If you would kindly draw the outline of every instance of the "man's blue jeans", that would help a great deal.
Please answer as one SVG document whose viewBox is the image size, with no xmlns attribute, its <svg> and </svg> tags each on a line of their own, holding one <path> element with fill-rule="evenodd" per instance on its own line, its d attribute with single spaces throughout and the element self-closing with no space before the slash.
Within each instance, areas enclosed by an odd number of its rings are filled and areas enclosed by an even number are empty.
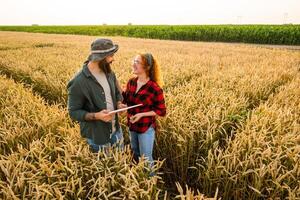
<svg viewBox="0 0 300 200">
<path fill-rule="evenodd" d="M 131 143 L 131 147 L 133 151 L 135 160 L 137 160 L 142 156 L 144 156 L 149 162 L 149 167 L 151 168 L 153 165 L 153 155 L 152 157 L 154 143 L 155 137 L 155 131 L 153 127 L 152 126 L 144 133 L 137 133 L 133 131 L 130 131 Z"/>
<path fill-rule="evenodd" d="M 120 127 L 119 131 L 114 132 L 111 136 L 111 142 L 106 144 L 100 145 L 94 143 L 92 139 L 87 138 L 86 140 L 90 147 L 93 152 L 97 152 L 101 150 L 105 152 L 108 148 L 112 146 L 116 146 L 118 149 L 122 149 L 124 148 L 123 137 L 123 133 Z"/>
</svg>

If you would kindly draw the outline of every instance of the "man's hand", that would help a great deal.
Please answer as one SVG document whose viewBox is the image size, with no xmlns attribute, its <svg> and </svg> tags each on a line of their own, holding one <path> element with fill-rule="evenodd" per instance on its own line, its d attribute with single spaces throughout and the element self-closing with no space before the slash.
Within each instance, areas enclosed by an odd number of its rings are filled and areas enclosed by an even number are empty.
<svg viewBox="0 0 300 200">
<path fill-rule="evenodd" d="M 143 116 L 143 113 L 139 113 L 135 114 L 135 115 L 130 117 L 130 123 L 135 123 L 140 120 Z"/>
<path fill-rule="evenodd" d="M 108 122 L 112 120 L 114 114 L 109 114 L 109 111 L 107 110 L 102 110 L 102 111 L 95 113 L 95 117 L 97 120 L 101 120 L 105 122 Z"/>
</svg>

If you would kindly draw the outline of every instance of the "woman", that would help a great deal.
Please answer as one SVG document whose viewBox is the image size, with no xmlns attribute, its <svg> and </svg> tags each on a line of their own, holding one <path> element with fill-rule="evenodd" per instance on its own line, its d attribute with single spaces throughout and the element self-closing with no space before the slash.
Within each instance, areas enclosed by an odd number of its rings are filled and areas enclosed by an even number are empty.
<svg viewBox="0 0 300 200">
<path fill-rule="evenodd" d="M 127 106 L 131 106 L 139 104 L 142 104 L 142 106 L 130 109 L 127 112 L 127 117 L 130 134 L 131 146 L 134 154 L 134 158 L 137 162 L 139 157 L 143 156 L 148 159 L 151 167 L 153 166 L 153 159 L 152 155 L 156 128 L 156 116 L 166 116 L 166 110 L 163 92 L 161 88 L 163 84 L 160 74 L 160 69 L 156 61 L 151 54 L 147 53 L 148 54 L 140 54 L 136 56 L 133 62 L 133 72 L 136 76 L 128 81 L 126 89 L 123 93 L 124 102 Z"/>
</svg>

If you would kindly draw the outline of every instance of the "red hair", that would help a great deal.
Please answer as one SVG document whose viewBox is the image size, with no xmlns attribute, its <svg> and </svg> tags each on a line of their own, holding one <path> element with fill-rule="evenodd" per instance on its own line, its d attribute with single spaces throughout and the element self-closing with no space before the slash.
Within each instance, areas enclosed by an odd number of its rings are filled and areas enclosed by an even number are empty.
<svg viewBox="0 0 300 200">
<path fill-rule="evenodd" d="M 141 57 L 142 61 L 144 65 L 144 69 L 145 69 L 147 75 L 150 79 L 151 80 L 155 82 L 162 88 L 164 83 L 163 83 L 161 71 L 160 66 L 158 64 L 157 60 L 150 54 L 139 54 Z"/>
</svg>

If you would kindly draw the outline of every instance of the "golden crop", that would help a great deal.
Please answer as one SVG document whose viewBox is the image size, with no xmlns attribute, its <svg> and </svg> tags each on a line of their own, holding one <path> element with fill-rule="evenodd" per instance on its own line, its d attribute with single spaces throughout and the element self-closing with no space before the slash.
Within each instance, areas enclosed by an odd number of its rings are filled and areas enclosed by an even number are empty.
<svg viewBox="0 0 300 200">
<path fill-rule="evenodd" d="M 160 160 L 157 164 L 158 170 L 163 173 L 154 179 L 146 180 L 143 171 L 143 163 L 131 164 L 130 153 L 115 152 L 112 157 L 95 156 L 88 152 L 87 146 L 78 134 L 78 127 L 71 122 L 66 113 L 66 83 L 81 67 L 89 52 L 89 45 L 95 37 L 81 36 L 0 32 L 0 72 L 10 78 L 1 77 L 1 113 L 1 144 L 0 196 L 21 198 L 28 195 L 51 198 L 84 198 L 85 195 L 110 199 L 143 199 L 168 198 L 173 197 L 162 190 L 177 188 L 179 194 L 176 198 L 187 199 L 200 199 L 206 196 L 219 196 L 224 199 L 299 198 L 300 162 L 299 150 L 300 98 L 300 52 L 281 49 L 267 49 L 251 45 L 195 42 L 167 41 L 113 37 L 112 40 L 120 45 L 113 64 L 113 68 L 123 86 L 131 76 L 131 61 L 136 53 L 151 52 L 161 65 L 165 84 L 164 89 L 167 106 L 167 117 L 158 120 L 160 128 L 156 136 L 155 157 Z M 9 78 L 30 87 L 29 91 L 19 84 L 13 83 Z M 189 185 L 185 190 L 179 185 Z M 125 130 L 125 118 L 121 118 Z"/>
</svg>

